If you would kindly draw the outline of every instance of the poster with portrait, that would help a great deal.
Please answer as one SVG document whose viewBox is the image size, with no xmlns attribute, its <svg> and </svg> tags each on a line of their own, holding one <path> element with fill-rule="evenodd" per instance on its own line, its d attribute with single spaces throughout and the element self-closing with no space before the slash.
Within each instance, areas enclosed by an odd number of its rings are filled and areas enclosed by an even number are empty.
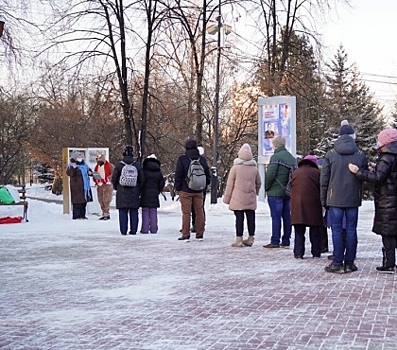
<svg viewBox="0 0 397 350">
<path fill-rule="evenodd" d="M 273 141 L 276 136 L 284 136 L 286 139 L 286 148 L 293 154 L 295 150 L 293 146 L 296 137 L 291 133 L 294 129 L 294 119 L 293 113 L 295 109 L 294 101 L 291 100 L 292 96 L 280 96 L 278 97 L 264 99 L 263 104 L 259 105 L 260 115 L 259 117 L 260 133 L 258 138 L 260 147 L 259 154 L 264 162 L 266 162 L 274 152 Z"/>
<path fill-rule="evenodd" d="M 269 164 L 270 158 L 274 153 L 273 141 L 276 137 L 281 136 L 285 137 L 286 141 L 286 148 L 296 157 L 296 96 L 276 96 L 274 97 L 259 97 L 258 102 L 258 166 L 262 180 L 265 178 L 265 172 L 267 164 Z M 259 199 L 264 201 L 265 195 L 263 188 L 259 192 Z"/>
</svg>

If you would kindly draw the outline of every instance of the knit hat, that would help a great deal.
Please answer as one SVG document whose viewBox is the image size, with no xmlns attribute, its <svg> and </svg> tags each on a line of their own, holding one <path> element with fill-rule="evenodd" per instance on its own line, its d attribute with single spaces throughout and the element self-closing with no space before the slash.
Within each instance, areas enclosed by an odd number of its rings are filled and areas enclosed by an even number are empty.
<svg viewBox="0 0 397 350">
<path fill-rule="evenodd" d="M 397 129 L 391 128 L 390 129 L 386 129 L 382 131 L 378 134 L 378 137 L 379 147 L 381 147 L 395 141 L 397 141 Z"/>
<path fill-rule="evenodd" d="M 242 145 L 238 153 L 238 158 L 245 160 L 251 160 L 253 157 L 251 148 L 249 144 L 246 143 Z"/>
<path fill-rule="evenodd" d="M 317 166 L 318 164 L 318 158 L 316 156 L 312 155 L 308 155 L 306 156 L 302 159 L 307 160 L 308 160 L 316 164 Z"/>
<path fill-rule="evenodd" d="M 274 138 L 272 143 L 274 148 L 276 149 L 280 147 L 281 146 L 285 146 L 286 144 L 286 142 L 285 137 L 281 136 L 276 136 L 278 137 Z"/>
<path fill-rule="evenodd" d="M 197 147 L 197 148 L 199 151 L 200 156 L 203 155 L 204 155 L 204 148 L 201 146 Z"/>
<path fill-rule="evenodd" d="M 339 131 L 339 135 L 343 135 L 346 134 L 350 136 L 354 139 L 356 138 L 356 136 L 355 132 L 353 128 L 346 119 L 341 122 L 341 126 Z"/>
<path fill-rule="evenodd" d="M 123 151 L 123 156 L 133 156 L 134 151 L 132 146 L 128 145 L 126 146 L 125 147 Z"/>
<path fill-rule="evenodd" d="M 156 154 L 151 154 L 146 158 L 151 158 L 156 159 L 158 158 L 154 155 Z"/>
<path fill-rule="evenodd" d="M 193 139 L 189 139 L 185 141 L 185 147 L 186 151 L 188 149 L 192 149 L 197 148 L 197 141 Z"/>
</svg>

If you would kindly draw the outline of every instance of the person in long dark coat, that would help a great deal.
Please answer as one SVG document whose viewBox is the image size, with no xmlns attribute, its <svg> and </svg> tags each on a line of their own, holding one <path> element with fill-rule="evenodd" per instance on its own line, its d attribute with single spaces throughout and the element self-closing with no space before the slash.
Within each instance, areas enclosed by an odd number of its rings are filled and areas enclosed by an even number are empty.
<svg viewBox="0 0 397 350">
<path fill-rule="evenodd" d="M 322 209 L 320 197 L 320 171 L 318 167 L 318 161 L 315 156 L 309 155 L 301 160 L 298 166 L 298 169 L 293 172 L 292 177 L 291 208 L 291 222 L 294 227 L 295 234 L 294 249 L 294 257 L 298 259 L 302 259 L 305 252 L 305 236 L 306 228 L 309 227 L 309 236 L 311 244 L 311 252 L 313 257 L 317 258 L 321 257 L 322 243 L 321 228 L 323 225 Z"/>
<path fill-rule="evenodd" d="M 140 232 L 144 234 L 150 233 L 154 234 L 158 232 L 158 221 L 157 210 L 160 206 L 159 196 L 165 185 L 165 181 L 161 169 L 161 164 L 154 154 L 152 154 L 143 161 L 143 168 L 145 179 L 141 193 L 140 204 L 142 208 L 142 220 Z"/>
<path fill-rule="evenodd" d="M 375 268 L 382 273 L 395 273 L 395 267 L 396 261 L 395 254 L 395 250 L 397 246 L 397 129 L 385 129 L 378 134 L 378 159 L 374 171 L 360 170 L 358 166 L 354 164 L 349 164 L 349 169 L 361 180 L 373 183 L 375 184 L 374 200 L 375 204 L 375 214 L 372 231 L 382 236 L 384 258 L 382 266 Z"/>
<path fill-rule="evenodd" d="M 140 194 L 145 178 L 141 164 L 133 158 L 133 146 L 126 146 L 124 149 L 122 162 L 119 162 L 115 167 L 112 176 L 112 181 L 113 187 L 116 191 L 116 207 L 119 212 L 119 222 L 120 232 L 122 235 L 126 235 L 128 230 L 128 220 L 130 225 L 130 229 L 129 234 L 134 235 L 137 233 L 138 225 L 139 222 L 138 211 L 140 204 Z M 138 174 L 136 186 L 132 187 L 122 186 L 119 182 L 122 170 L 125 164 L 131 164 L 137 168 Z"/>
<path fill-rule="evenodd" d="M 83 158 L 83 154 L 80 152 L 73 152 L 66 170 L 66 174 L 70 177 L 70 186 L 72 209 L 72 219 L 87 219 L 86 214 L 86 210 L 87 202 L 92 202 L 93 198 L 91 189 L 90 180 L 89 176 L 92 175 L 92 171 L 90 167 L 86 164 Z"/>
</svg>

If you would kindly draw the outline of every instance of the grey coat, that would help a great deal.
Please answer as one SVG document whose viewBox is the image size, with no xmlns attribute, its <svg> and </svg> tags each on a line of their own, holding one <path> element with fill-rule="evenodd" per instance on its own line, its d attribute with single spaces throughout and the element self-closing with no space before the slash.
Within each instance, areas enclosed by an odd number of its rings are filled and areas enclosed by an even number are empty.
<svg viewBox="0 0 397 350">
<path fill-rule="evenodd" d="M 362 181 L 349 170 L 348 165 L 350 163 L 357 165 L 362 170 L 367 170 L 368 166 L 366 156 L 357 147 L 354 139 L 347 135 L 341 135 L 336 141 L 333 149 L 326 153 L 322 167 L 321 174 L 320 187 L 321 202 L 322 206 L 331 206 L 344 208 L 351 207 L 359 207 L 362 203 Z"/>
</svg>

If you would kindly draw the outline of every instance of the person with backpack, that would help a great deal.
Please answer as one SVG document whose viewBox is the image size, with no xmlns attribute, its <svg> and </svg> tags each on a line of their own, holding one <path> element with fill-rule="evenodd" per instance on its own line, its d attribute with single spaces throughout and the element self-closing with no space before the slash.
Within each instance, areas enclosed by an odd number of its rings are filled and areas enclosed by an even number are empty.
<svg viewBox="0 0 397 350">
<path fill-rule="evenodd" d="M 290 198 L 285 189 L 289 181 L 291 169 L 295 169 L 297 166 L 296 158 L 285 148 L 286 142 L 285 137 L 279 136 L 273 139 L 274 154 L 271 157 L 265 175 L 265 190 L 267 194 L 272 223 L 272 233 L 270 243 L 262 247 L 267 248 L 289 248 L 292 229 L 290 207 Z M 283 234 L 281 237 L 281 229 L 283 226 Z M 281 163 L 288 165 L 289 167 L 282 165 Z"/>
<path fill-rule="evenodd" d="M 138 211 L 140 204 L 140 198 L 141 190 L 145 180 L 144 173 L 140 163 L 133 158 L 133 147 L 128 145 L 124 148 L 123 155 L 123 160 L 115 166 L 112 176 L 112 183 L 113 187 L 116 191 L 116 208 L 119 212 L 119 226 L 121 235 L 126 235 L 128 231 L 128 223 L 130 227 L 129 234 L 136 235 L 138 228 L 139 219 L 138 215 Z"/>
<path fill-rule="evenodd" d="M 179 156 L 176 166 L 175 175 L 175 188 L 179 195 L 179 199 L 181 204 L 182 218 L 182 236 L 177 239 L 180 240 L 190 240 L 190 226 L 191 208 L 193 204 L 196 216 L 196 228 L 197 226 L 196 239 L 203 240 L 204 231 L 203 190 L 210 184 L 211 176 L 209 168 L 205 158 L 200 157 L 199 151 L 197 147 L 197 141 L 193 139 L 188 139 L 185 143 L 185 153 Z"/>
<path fill-rule="evenodd" d="M 159 196 L 165 185 L 165 181 L 161 169 L 161 164 L 154 154 L 152 154 L 143 161 L 143 168 L 145 179 L 141 192 L 140 205 L 142 209 L 141 216 L 142 220 L 140 233 L 145 234 L 151 233 L 155 235 L 158 231 L 158 221 L 157 210 L 160 206 Z"/>
<path fill-rule="evenodd" d="M 110 220 L 110 205 L 112 200 L 113 194 L 113 187 L 111 183 L 111 178 L 114 165 L 107 161 L 104 154 L 98 154 L 96 157 L 96 161 L 97 163 L 94 168 L 94 170 L 98 175 L 97 179 L 94 175 L 93 180 L 97 188 L 98 201 L 100 205 L 102 211 L 102 215 L 99 220 Z"/>
<path fill-rule="evenodd" d="M 230 170 L 223 199 L 224 204 L 229 204 L 229 209 L 233 211 L 235 216 L 236 240 L 231 247 L 237 247 L 252 246 L 254 242 L 255 232 L 255 211 L 257 208 L 257 196 L 262 184 L 257 164 L 253 157 L 251 148 L 249 144 L 245 143 L 241 147 L 231 169 Z M 244 222 L 244 214 L 246 218 L 248 230 L 248 239 L 243 240 Z"/>
</svg>

